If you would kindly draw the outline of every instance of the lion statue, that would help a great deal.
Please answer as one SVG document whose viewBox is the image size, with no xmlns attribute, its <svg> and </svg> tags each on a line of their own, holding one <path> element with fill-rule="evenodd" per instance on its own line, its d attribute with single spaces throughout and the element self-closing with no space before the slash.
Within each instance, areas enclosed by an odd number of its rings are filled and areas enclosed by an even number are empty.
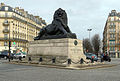
<svg viewBox="0 0 120 81">
<path fill-rule="evenodd" d="M 76 34 L 72 33 L 69 28 L 67 24 L 68 24 L 67 18 L 67 14 L 66 14 L 65 10 L 64 10 L 60 8 L 59 9 L 55 11 L 52 23 L 41 29 L 37 37 L 34 38 L 34 40 L 49 39 L 65 38 L 75 38 L 76 40 Z"/>
</svg>

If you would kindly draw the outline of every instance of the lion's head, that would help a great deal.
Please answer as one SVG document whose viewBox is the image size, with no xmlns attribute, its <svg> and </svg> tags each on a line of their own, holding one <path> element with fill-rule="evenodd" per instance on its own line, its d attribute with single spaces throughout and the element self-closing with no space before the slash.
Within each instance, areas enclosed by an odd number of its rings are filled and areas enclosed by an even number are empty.
<svg viewBox="0 0 120 81">
<path fill-rule="evenodd" d="M 54 17 L 54 19 L 58 18 L 62 19 L 65 25 L 66 23 L 66 26 L 68 22 L 67 19 L 67 15 L 65 11 L 66 10 L 64 10 L 60 8 L 59 9 L 55 11 L 53 19 Z"/>
</svg>

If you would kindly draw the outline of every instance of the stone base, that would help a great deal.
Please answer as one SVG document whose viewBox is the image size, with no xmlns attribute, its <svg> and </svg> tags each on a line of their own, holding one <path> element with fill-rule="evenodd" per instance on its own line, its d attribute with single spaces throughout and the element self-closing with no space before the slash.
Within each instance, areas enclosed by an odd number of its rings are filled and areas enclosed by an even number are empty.
<svg viewBox="0 0 120 81">
<path fill-rule="evenodd" d="M 28 56 L 32 57 L 34 60 L 39 60 L 40 56 L 41 58 L 42 56 L 43 60 L 48 61 L 54 58 L 56 58 L 56 61 L 60 62 L 64 62 L 68 60 L 66 59 L 70 59 L 74 62 L 77 62 L 81 60 L 79 59 L 83 58 L 85 61 L 86 59 L 86 57 L 83 53 L 82 41 L 77 39 L 65 38 L 61 38 L 63 39 L 55 39 L 39 40 L 33 41 L 29 43 L 29 49 Z"/>
</svg>

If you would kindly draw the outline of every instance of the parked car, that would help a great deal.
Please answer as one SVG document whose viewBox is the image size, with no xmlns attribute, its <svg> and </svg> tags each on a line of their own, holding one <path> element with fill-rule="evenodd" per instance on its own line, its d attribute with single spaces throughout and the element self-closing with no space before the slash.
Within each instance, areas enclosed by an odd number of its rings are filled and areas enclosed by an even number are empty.
<svg viewBox="0 0 120 81">
<path fill-rule="evenodd" d="M 18 58 L 20 57 L 25 58 L 26 57 L 26 53 L 22 52 L 20 52 L 13 55 L 15 56 L 13 57 Z"/>
<path fill-rule="evenodd" d="M 5 51 L 0 52 L 0 58 L 3 58 L 7 60 L 9 58 L 9 54 L 7 50 L 3 50 Z M 11 59 L 13 59 L 14 54 L 11 53 L 10 56 Z"/>
<path fill-rule="evenodd" d="M 91 53 L 85 53 L 86 57 L 86 59 L 88 59 L 92 60 L 92 57 L 95 62 L 96 60 L 97 62 L 98 58 L 95 54 Z"/>
<path fill-rule="evenodd" d="M 111 59 L 109 55 L 107 54 L 102 54 L 101 56 L 101 60 L 111 62 Z"/>
<path fill-rule="evenodd" d="M 7 59 L 8 57 L 8 52 L 6 51 L 1 51 L 0 54 L 0 58 L 4 58 Z"/>
</svg>

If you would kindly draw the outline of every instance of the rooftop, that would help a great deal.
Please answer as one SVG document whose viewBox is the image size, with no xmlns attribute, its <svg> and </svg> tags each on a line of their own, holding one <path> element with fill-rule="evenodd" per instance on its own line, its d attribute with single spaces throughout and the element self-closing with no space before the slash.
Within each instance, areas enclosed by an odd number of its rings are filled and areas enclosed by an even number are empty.
<svg viewBox="0 0 120 81">
<path fill-rule="evenodd" d="M 10 6 L 6 5 L 3 3 L 1 3 L 0 6 L 0 11 L 6 11 L 13 12 L 19 15 L 30 19 L 35 22 L 39 24 L 43 24 L 46 25 L 46 24 L 45 20 L 44 20 L 38 16 L 34 16 L 33 14 L 29 14 L 27 10 L 26 12 L 24 9 L 17 7 L 14 8 Z"/>
</svg>

